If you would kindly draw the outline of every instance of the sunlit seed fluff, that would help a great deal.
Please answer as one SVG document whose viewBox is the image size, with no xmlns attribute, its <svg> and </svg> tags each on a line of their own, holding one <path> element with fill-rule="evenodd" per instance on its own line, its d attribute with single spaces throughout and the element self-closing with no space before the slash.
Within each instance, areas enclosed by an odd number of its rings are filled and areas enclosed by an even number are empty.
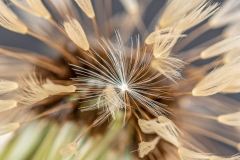
<svg viewBox="0 0 240 160">
<path fill-rule="evenodd" d="M 154 128 L 153 130 L 152 124 L 156 122 L 156 120 L 151 120 L 147 121 L 142 119 L 138 119 L 138 124 L 142 132 L 146 134 L 150 134 L 155 133 Z"/>
<path fill-rule="evenodd" d="M 160 117 L 161 118 L 157 118 L 161 121 L 158 123 L 156 119 L 147 121 L 145 120 L 139 119 L 138 122 L 140 128 L 143 133 L 148 134 L 156 133 L 157 134 L 163 139 L 176 146 L 181 146 L 181 143 L 179 142 L 178 135 L 180 131 L 174 123 L 170 120 L 166 118 Z"/>
<path fill-rule="evenodd" d="M 12 0 L 10 1 L 18 7 L 29 13 L 40 17 L 44 17 L 46 19 L 50 19 L 51 17 L 51 15 L 45 7 L 43 3 L 42 4 L 42 0 Z"/>
<path fill-rule="evenodd" d="M 60 151 L 59 151 L 63 158 L 65 158 L 73 154 L 77 153 L 78 147 L 76 142 L 72 142 L 74 143 L 70 143 L 60 149 Z"/>
<path fill-rule="evenodd" d="M 159 141 L 160 139 L 160 137 L 157 137 L 151 141 L 147 142 L 144 142 L 144 141 L 139 144 L 139 148 L 138 149 L 139 153 L 139 157 L 142 158 L 155 148 L 155 147 Z"/>
<path fill-rule="evenodd" d="M 205 154 L 192 151 L 185 148 L 179 148 L 178 151 L 179 156 L 181 160 L 209 160 L 209 155 L 207 155 Z"/>
<path fill-rule="evenodd" d="M 226 52 L 230 51 L 234 49 L 240 45 L 240 35 L 235 36 L 231 37 L 230 37 L 221 41 L 216 43 L 213 45 L 202 51 L 200 56 L 201 56 L 202 59 L 205 59 L 210 58 L 216 56 L 217 56 Z"/>
<path fill-rule="evenodd" d="M 28 31 L 28 29 L 18 18 L 11 10 L 3 1 L 0 1 L 0 25 L 5 28 L 14 32 L 16 32 L 22 34 L 26 34 Z"/>
<path fill-rule="evenodd" d="M 0 94 L 6 93 L 17 89 L 19 87 L 18 84 L 18 83 L 6 80 L 0 79 Z"/>
<path fill-rule="evenodd" d="M 223 62 L 226 64 L 234 60 L 238 57 L 240 56 L 240 48 L 237 48 L 233 50 L 224 54 L 223 58 Z"/>
<path fill-rule="evenodd" d="M 176 58 L 170 57 L 162 57 L 164 58 L 160 58 L 154 59 L 151 63 L 151 65 L 153 69 L 157 70 L 167 78 L 171 80 L 176 83 L 176 81 L 174 80 L 178 80 L 182 79 L 181 73 L 181 68 L 183 68 L 185 64 L 182 60 Z"/>
<path fill-rule="evenodd" d="M 121 108 L 122 110 L 125 106 L 125 104 L 120 97 L 120 94 L 117 93 L 113 86 L 108 86 L 103 90 L 102 94 L 98 97 L 98 99 L 96 107 L 99 108 L 103 108 L 104 112 L 104 114 L 94 121 L 94 124 L 97 125 L 101 124 L 103 122 L 110 116 L 115 120 L 117 117 Z M 88 106 L 85 110 L 91 110 L 96 108 L 94 107 L 92 107 L 94 108 Z"/>
<path fill-rule="evenodd" d="M 222 90 L 221 89 L 221 93 L 239 93 L 240 91 L 240 75 L 237 75 L 239 76 L 235 76 L 237 77 L 233 80 L 231 82 L 227 87 Z"/>
<path fill-rule="evenodd" d="M 178 34 L 177 36 L 174 32 L 170 31 L 172 32 L 167 33 L 165 37 L 163 38 L 160 36 L 155 36 L 155 38 L 153 50 L 153 54 L 155 58 L 162 58 L 167 57 L 169 56 L 172 49 L 177 42 L 179 38 L 183 37 L 185 35 L 183 35 Z M 173 36 L 174 34 L 175 34 L 175 36 Z"/>
<path fill-rule="evenodd" d="M 95 15 L 91 1 L 92 0 L 75 0 L 78 5 L 84 12 L 89 18 L 94 18 L 95 16 Z"/>
<path fill-rule="evenodd" d="M 125 9 L 129 14 L 134 15 L 139 14 L 139 5 L 137 1 L 138 0 L 120 0 L 120 1 Z"/>
<path fill-rule="evenodd" d="M 236 113 L 221 115 L 217 117 L 219 118 L 217 119 L 219 123 L 221 123 L 231 126 L 240 126 L 240 112 L 236 112 Z"/>
<path fill-rule="evenodd" d="M 119 111 L 119 109 L 123 108 L 123 103 L 118 94 L 112 86 L 107 86 L 103 91 L 103 95 L 105 99 L 105 104 L 106 112 L 110 113 L 113 118 L 115 119 L 116 117 L 116 115 Z"/>
<path fill-rule="evenodd" d="M 67 20 L 68 21 L 65 21 L 63 25 L 64 25 L 64 28 L 66 32 L 72 41 L 81 48 L 86 51 L 89 50 L 90 46 L 87 39 L 86 35 L 81 25 L 76 19 L 68 17 Z"/>
<path fill-rule="evenodd" d="M 221 6 L 220 10 L 215 14 L 212 16 L 208 22 L 208 23 L 211 27 L 212 28 L 216 28 L 236 22 L 237 22 L 240 17 L 240 13 L 239 9 L 240 5 L 240 1 L 238 0 L 226 0 L 228 1 L 224 1 L 224 2 Z"/>
<path fill-rule="evenodd" d="M 145 43 L 149 45 L 152 44 L 154 44 L 156 40 L 157 41 L 162 41 L 166 39 L 164 38 L 168 38 L 169 40 L 169 42 L 171 42 L 173 38 L 177 36 L 178 34 L 171 33 L 173 34 L 171 35 L 167 34 L 172 31 L 172 28 L 169 27 L 169 28 L 162 29 L 158 29 L 154 31 L 150 34 L 148 36 L 145 40 Z"/>
<path fill-rule="evenodd" d="M 233 155 L 235 156 L 228 157 L 224 157 L 214 156 L 210 156 L 209 160 L 240 160 L 240 155 Z"/>
<path fill-rule="evenodd" d="M 158 119 L 159 123 L 154 123 L 152 126 L 154 130 L 161 138 L 178 147 L 182 145 L 181 144 L 179 140 L 178 136 L 180 132 L 180 131 L 176 125 L 170 120 L 164 117 L 158 117 Z"/>
<path fill-rule="evenodd" d="M 14 131 L 20 127 L 20 123 L 9 123 L 7 124 L 1 125 L 0 128 L 0 136 L 4 135 L 13 131 Z"/>
<path fill-rule="evenodd" d="M 218 9 L 219 8 L 217 8 L 219 4 L 217 3 L 212 4 L 209 2 L 203 1 L 203 3 L 202 3 L 188 14 L 184 17 L 178 21 L 174 27 L 174 31 L 178 33 L 182 33 L 191 28 L 202 22 L 209 17 L 215 13 Z"/>
<path fill-rule="evenodd" d="M 201 4 L 203 0 L 197 0 L 193 1 L 185 0 L 170 0 L 172 1 L 168 1 L 168 3 L 165 8 L 159 22 L 159 26 L 162 28 L 166 28 L 171 26 L 173 25 L 179 20 L 196 7 L 200 4 Z"/>
<path fill-rule="evenodd" d="M 27 76 L 23 77 L 20 77 L 21 85 L 20 91 L 19 94 L 20 103 L 28 105 L 31 105 L 36 103 L 48 97 L 49 97 L 49 95 L 45 89 L 41 86 L 41 83 L 36 76 L 35 73 L 32 73 Z"/>
<path fill-rule="evenodd" d="M 2 112 L 8 110 L 9 110 L 16 107 L 17 105 L 17 101 L 13 100 L 0 100 L 0 112 Z"/>
<path fill-rule="evenodd" d="M 211 72 L 199 82 L 197 84 L 192 91 L 192 95 L 197 96 L 207 96 L 215 94 L 222 91 L 224 89 L 228 87 L 231 83 L 240 73 L 239 69 L 240 65 L 240 58 L 237 58 L 237 59 L 223 66 L 216 69 Z"/>
<path fill-rule="evenodd" d="M 42 84 L 42 88 L 49 94 L 47 95 L 55 95 L 60 93 L 64 93 L 75 92 L 76 88 L 74 85 L 72 85 L 66 86 L 58 84 L 54 84 L 51 80 L 47 79 L 46 78 L 46 83 Z"/>
</svg>

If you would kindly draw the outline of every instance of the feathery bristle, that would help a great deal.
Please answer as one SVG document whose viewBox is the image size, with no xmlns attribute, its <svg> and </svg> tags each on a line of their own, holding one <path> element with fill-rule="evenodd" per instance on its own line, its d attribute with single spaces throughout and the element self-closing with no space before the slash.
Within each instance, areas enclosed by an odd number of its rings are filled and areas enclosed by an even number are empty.
<svg viewBox="0 0 240 160">
<path fill-rule="evenodd" d="M 89 50 L 90 47 L 85 33 L 82 27 L 78 21 L 76 19 L 68 17 L 67 20 L 68 21 L 65 21 L 63 25 L 64 25 L 65 30 L 72 41 L 82 49 L 86 51 Z"/>
<path fill-rule="evenodd" d="M 16 123 L 18 122 L 14 123 L 10 123 L 6 124 L 0 126 L 0 136 L 4 135 L 13 131 L 14 131 L 20 127 L 20 123 Z"/>
<path fill-rule="evenodd" d="M 40 17 L 44 17 L 46 19 L 50 19 L 51 17 L 51 15 L 45 7 L 41 0 L 12 0 L 10 1 L 18 7 L 29 13 Z"/>
<path fill-rule="evenodd" d="M 75 0 L 78 5 L 84 12 L 88 17 L 92 19 L 93 17 L 94 19 L 95 15 L 91 1 L 92 0 Z"/>
<path fill-rule="evenodd" d="M 0 100 L 0 112 L 2 112 L 8 110 L 9 110 L 16 107 L 17 105 L 17 101 L 13 100 Z"/>
<path fill-rule="evenodd" d="M 139 148 L 138 149 L 139 153 L 139 157 L 142 158 L 155 148 L 155 147 L 161 138 L 159 137 L 157 137 L 151 141 L 147 142 L 144 142 L 144 141 L 139 144 Z"/>
<path fill-rule="evenodd" d="M 5 5 L 3 1 L 0 1 L 0 25 L 5 28 L 14 32 L 16 32 L 22 34 L 26 34 L 28 31 L 28 29 L 18 18 L 11 10 L 6 4 Z"/>
<path fill-rule="evenodd" d="M 225 52 L 227 52 L 232 50 L 236 48 L 240 45 L 240 35 L 236 35 L 238 36 L 230 37 L 228 38 L 216 43 L 213 45 L 202 51 L 200 56 L 201 56 L 202 59 L 205 59 L 213 57 L 224 53 Z"/>
<path fill-rule="evenodd" d="M 19 87 L 18 84 L 18 83 L 6 80 L 0 79 L 0 94 L 6 93 L 17 89 Z"/>
</svg>

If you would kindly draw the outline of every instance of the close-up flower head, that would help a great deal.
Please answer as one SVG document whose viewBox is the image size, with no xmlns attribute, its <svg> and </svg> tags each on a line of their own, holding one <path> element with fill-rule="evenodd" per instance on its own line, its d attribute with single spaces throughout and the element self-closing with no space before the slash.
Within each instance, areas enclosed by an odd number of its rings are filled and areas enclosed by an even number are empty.
<svg viewBox="0 0 240 160">
<path fill-rule="evenodd" d="M 0 0 L 0 156 L 0 160 L 179 160 L 240 160 L 240 18 L 240 0 Z"/>
</svg>

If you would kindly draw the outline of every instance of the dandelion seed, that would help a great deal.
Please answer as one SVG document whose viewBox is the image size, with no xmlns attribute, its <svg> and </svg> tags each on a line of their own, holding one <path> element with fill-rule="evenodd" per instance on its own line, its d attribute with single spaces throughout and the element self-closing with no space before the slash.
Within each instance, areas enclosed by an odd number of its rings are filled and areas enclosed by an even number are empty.
<svg viewBox="0 0 240 160">
<path fill-rule="evenodd" d="M 214 70 L 210 73 L 204 78 L 199 82 L 197 84 L 192 91 L 192 94 L 195 96 L 206 96 L 215 94 L 223 90 L 229 86 L 232 81 L 236 78 L 239 73 L 239 58 L 221 67 Z"/>
<path fill-rule="evenodd" d="M 195 152 L 184 148 L 179 148 L 178 151 L 179 157 L 180 155 L 181 160 L 209 160 L 209 155 L 204 154 Z"/>
<path fill-rule="evenodd" d="M 0 128 L 0 136 L 4 135 L 13 131 L 14 131 L 20 127 L 20 123 L 9 123 L 7 124 L 1 125 Z"/>
<path fill-rule="evenodd" d="M 41 17 L 44 17 L 45 19 L 49 19 L 51 18 L 51 14 L 48 11 L 43 4 L 41 0 L 11 0 L 11 2 L 17 6 L 25 11 L 30 13 L 31 14 Z"/>
<path fill-rule="evenodd" d="M 210 4 L 210 2 L 203 1 L 200 5 L 193 10 L 183 18 L 178 21 L 174 28 L 174 31 L 178 33 L 182 33 L 191 28 L 194 26 L 195 26 L 211 16 L 212 15 L 219 9 L 217 8 L 219 4 L 218 3 L 212 4 Z"/>
<path fill-rule="evenodd" d="M 78 5 L 84 12 L 88 17 L 92 19 L 93 17 L 94 19 L 95 15 L 92 5 L 91 0 L 75 0 Z"/>
<path fill-rule="evenodd" d="M 211 27 L 211 28 L 215 28 L 222 27 L 222 26 L 236 22 L 236 20 L 240 18 L 240 14 L 239 10 L 240 2 L 237 0 L 227 0 L 229 1 L 224 1 L 224 3 L 221 7 L 221 9 L 213 16 L 211 18 L 208 23 Z"/>
<path fill-rule="evenodd" d="M 240 112 L 237 112 L 235 113 L 223 115 L 218 116 L 218 122 L 221 123 L 232 126 L 240 126 Z"/>
<path fill-rule="evenodd" d="M 149 44 L 154 44 L 155 42 L 155 41 L 159 40 L 157 41 L 162 41 L 166 39 L 164 38 L 169 38 L 169 41 L 173 41 L 171 40 L 177 35 L 173 33 L 172 32 L 172 36 L 169 36 L 168 32 L 169 34 L 172 30 L 172 28 L 166 28 L 164 29 L 156 30 L 150 34 L 148 36 L 145 41 L 146 44 L 151 45 Z"/>
<path fill-rule="evenodd" d="M 3 1 L 0 1 L 0 7 L 1 5 L 0 14 L 0 25 L 5 28 L 14 32 L 16 32 L 22 34 L 26 34 L 28 31 L 28 29 L 18 18 L 11 10 L 8 6 L 5 5 Z"/>
<path fill-rule="evenodd" d="M 237 36 L 231 37 L 230 37 L 215 44 L 209 47 L 203 51 L 202 51 L 200 56 L 201 56 L 202 59 L 205 59 L 213 57 L 232 50 L 239 46 L 240 42 L 240 37 L 238 34 Z"/>
<path fill-rule="evenodd" d="M 225 89 L 221 90 L 221 93 L 236 93 L 240 92 L 240 83 L 239 78 L 240 78 L 238 74 L 235 79 L 231 81 L 231 82 Z"/>
<path fill-rule="evenodd" d="M 139 148 L 138 149 L 139 153 L 139 157 L 142 158 L 155 148 L 155 147 L 159 141 L 160 139 L 160 137 L 156 137 L 156 138 L 149 142 L 144 142 L 144 141 L 139 144 Z"/>
<path fill-rule="evenodd" d="M 238 57 L 240 56 L 240 50 L 239 49 L 235 49 L 231 51 L 224 54 L 223 58 L 223 62 L 226 64 L 234 60 Z"/>
<path fill-rule="evenodd" d="M 153 60 L 151 64 L 152 68 L 159 71 L 161 73 L 167 78 L 171 80 L 176 83 L 175 79 L 176 80 L 178 80 L 182 79 L 181 73 L 181 68 L 183 68 L 185 64 L 186 63 L 180 60 L 180 59 L 169 57 L 165 58 L 158 58 Z"/>
<path fill-rule="evenodd" d="M 170 120 L 164 117 L 160 116 L 159 118 L 158 116 L 158 119 L 160 123 L 154 123 L 152 127 L 153 127 L 154 130 L 160 137 L 176 146 L 181 146 L 181 142 L 180 144 L 178 137 L 178 132 L 180 132 L 180 131 L 174 123 Z"/>
<path fill-rule="evenodd" d="M 73 154 L 77 153 L 78 147 L 76 143 L 77 142 L 72 142 L 74 143 L 70 143 L 60 149 L 60 151 L 59 151 L 63 158 L 65 158 Z"/>
<path fill-rule="evenodd" d="M 6 93 L 17 89 L 18 87 L 18 83 L 14 82 L 1 79 L 0 80 L 0 94 Z"/>
<path fill-rule="evenodd" d="M 8 110 L 9 110 L 16 107 L 17 105 L 17 101 L 13 100 L 0 100 L 0 112 L 2 112 Z"/>
<path fill-rule="evenodd" d="M 33 73 L 25 77 L 20 77 L 20 79 L 22 82 L 21 90 L 20 91 L 19 95 L 20 103 L 28 105 L 31 105 L 36 103 L 48 97 L 49 95 L 45 89 L 41 86 L 41 83 L 37 78 L 35 74 L 36 73 Z"/>
<path fill-rule="evenodd" d="M 86 36 L 84 31 L 82 27 L 76 19 L 68 17 L 67 19 L 68 20 L 63 23 L 65 24 L 63 24 L 66 31 L 71 40 L 77 45 L 81 48 L 86 51 L 89 50 L 90 47 Z"/>
<path fill-rule="evenodd" d="M 71 92 L 75 92 L 76 88 L 76 87 L 72 85 L 68 86 L 61 85 L 57 84 L 54 84 L 51 80 L 47 79 L 46 82 L 47 83 L 42 84 L 42 88 L 49 94 L 47 95 L 55 95 L 57 94 L 66 92 L 67 93 Z"/>
<path fill-rule="evenodd" d="M 148 121 L 144 120 L 138 120 L 139 128 L 140 126 L 141 131 L 147 134 L 157 133 L 160 137 L 176 146 L 180 146 L 181 144 L 178 139 L 178 134 L 179 130 L 175 124 L 172 121 L 167 119 L 168 118 L 162 117 L 160 115 L 159 119 L 158 117 L 159 123 L 157 123 L 157 120 L 152 120 Z"/>
<path fill-rule="evenodd" d="M 173 37 L 173 32 L 169 32 L 163 40 L 161 36 L 155 36 L 156 39 L 155 40 L 153 51 L 153 54 L 155 58 L 164 58 L 169 56 L 171 51 L 171 50 L 176 43 L 177 43 L 178 39 L 184 36 L 185 35 L 177 35 Z"/>
<path fill-rule="evenodd" d="M 120 109 L 124 109 L 125 105 L 125 104 L 120 97 L 121 95 L 115 91 L 115 89 L 111 86 L 107 86 L 103 91 L 102 93 L 103 94 L 98 97 L 98 101 L 96 107 L 99 108 L 103 108 L 105 113 L 96 120 L 93 122 L 97 125 L 101 124 L 103 122 L 111 115 L 114 120 L 117 118 Z M 89 107 L 84 110 L 96 109 L 94 108 Z M 102 101 L 100 100 L 103 99 Z"/>
<path fill-rule="evenodd" d="M 155 132 L 152 126 L 153 126 L 153 125 L 156 121 L 157 120 L 153 120 L 145 121 L 147 120 L 138 119 L 138 124 L 142 132 L 146 134 L 150 134 L 155 133 Z"/>
<path fill-rule="evenodd" d="M 168 3 L 161 17 L 159 22 L 159 26 L 161 26 L 161 28 L 166 28 L 173 25 L 175 23 L 179 20 L 196 7 L 203 2 L 201 1 L 203 0 L 190 1 L 184 0 L 170 0 L 172 1 L 168 1 Z"/>
</svg>

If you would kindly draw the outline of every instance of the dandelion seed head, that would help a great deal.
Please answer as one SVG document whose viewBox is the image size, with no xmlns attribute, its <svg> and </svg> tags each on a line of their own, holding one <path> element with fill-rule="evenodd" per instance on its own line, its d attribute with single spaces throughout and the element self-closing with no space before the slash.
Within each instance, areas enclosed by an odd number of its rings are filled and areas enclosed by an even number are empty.
<svg viewBox="0 0 240 160">
<path fill-rule="evenodd" d="M 120 87 L 121 91 L 123 92 L 128 91 L 128 85 L 126 84 L 122 84 Z"/>
</svg>

